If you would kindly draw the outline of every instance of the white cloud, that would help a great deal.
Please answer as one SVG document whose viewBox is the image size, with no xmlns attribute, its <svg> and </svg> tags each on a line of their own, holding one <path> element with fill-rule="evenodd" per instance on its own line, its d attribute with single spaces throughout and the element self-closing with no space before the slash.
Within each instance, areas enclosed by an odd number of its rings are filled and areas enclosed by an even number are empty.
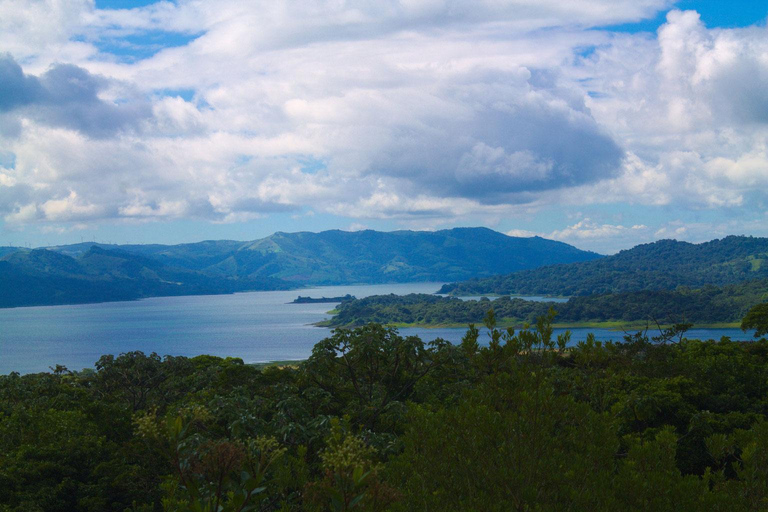
<svg viewBox="0 0 768 512">
<path fill-rule="evenodd" d="M 417 227 L 431 227 L 471 216 L 504 218 L 524 208 L 612 202 L 713 210 L 742 208 L 768 198 L 768 165 L 765 142 L 768 132 L 768 28 L 707 29 L 693 12 L 672 11 L 658 35 L 614 34 L 585 28 L 637 20 L 670 6 L 670 0 L 528 1 L 387 0 L 373 3 L 326 1 L 255 2 L 178 0 L 127 10 L 100 10 L 90 1 L 0 0 L 0 48 L 24 67 L 21 75 L 10 73 L 26 92 L 33 81 L 41 87 L 37 97 L 5 94 L 0 100 L 0 152 L 14 154 L 15 166 L 0 169 L 0 213 L 9 223 L 76 222 L 104 219 L 205 219 L 216 222 L 241 222 L 278 212 L 313 211 L 363 219 L 389 219 Z M 197 37 L 190 42 L 135 61 L 122 60 L 102 50 L 128 34 L 138 38 L 150 31 L 175 32 Z M 646 228 L 581 220 L 548 236 L 574 241 L 636 236 Z M 9 90 L 10 78 L 0 85 L 0 91 Z"/>
<path fill-rule="evenodd" d="M 85 42 L 74 40 L 76 35 L 82 32 L 86 26 L 88 14 L 94 9 L 94 0 L 1 0 L 0 5 L 0 52 L 9 52 L 17 58 L 29 62 L 35 71 L 40 71 L 55 61 L 64 62 L 83 59 L 93 56 L 96 52 L 93 46 Z"/>
<path fill-rule="evenodd" d="M 99 206 L 85 202 L 79 197 L 75 191 L 71 191 L 69 195 L 61 199 L 51 199 L 41 204 L 40 209 L 44 215 L 46 220 L 57 222 L 84 219 L 92 217 L 99 212 Z"/>
<path fill-rule="evenodd" d="M 16 206 L 11 212 L 4 216 L 5 221 L 12 225 L 22 224 L 36 219 L 38 215 L 37 206 L 34 204 L 27 204 L 25 205 Z"/>
<path fill-rule="evenodd" d="M 765 26 L 736 29 L 707 29 L 694 11 L 671 11 L 656 40 L 633 36 L 617 36 L 614 43 L 598 48 L 594 54 L 581 62 L 578 75 L 587 78 L 588 86 L 597 93 L 587 102 L 599 124 L 607 128 L 629 151 L 622 175 L 611 182 L 602 184 L 586 196 L 597 202 L 608 194 L 618 200 L 654 204 L 681 204 L 689 207 L 730 208 L 744 205 L 745 197 L 768 178 L 768 168 L 765 164 L 765 139 L 768 134 L 768 90 L 764 87 L 768 76 L 768 31 Z"/>
<path fill-rule="evenodd" d="M 506 232 L 507 236 L 516 237 L 528 238 L 537 236 L 544 237 L 546 236 L 544 234 L 522 229 L 513 229 Z"/>
<path fill-rule="evenodd" d="M 361 231 L 369 229 L 367 225 L 359 223 L 352 223 L 344 230 L 347 231 L 353 232 L 360 231 Z"/>
<path fill-rule="evenodd" d="M 603 224 L 599 224 L 594 222 L 588 218 L 585 218 L 576 223 L 561 230 L 554 230 L 548 237 L 556 240 L 567 241 L 590 239 L 603 239 L 617 236 L 621 234 L 642 232 L 649 228 L 644 225 L 638 224 L 630 226 Z"/>
<path fill-rule="evenodd" d="M 643 224 L 626 225 L 602 223 L 594 221 L 588 217 L 584 217 L 575 223 L 562 229 L 552 231 L 547 233 L 543 232 L 538 232 L 522 229 L 513 229 L 506 232 L 507 236 L 522 237 L 532 237 L 537 236 L 548 239 L 560 241 L 599 252 L 608 253 L 615 252 L 616 248 L 636 245 L 640 243 L 651 241 L 655 238 L 662 238 L 659 232 L 653 233 L 649 227 Z"/>
</svg>

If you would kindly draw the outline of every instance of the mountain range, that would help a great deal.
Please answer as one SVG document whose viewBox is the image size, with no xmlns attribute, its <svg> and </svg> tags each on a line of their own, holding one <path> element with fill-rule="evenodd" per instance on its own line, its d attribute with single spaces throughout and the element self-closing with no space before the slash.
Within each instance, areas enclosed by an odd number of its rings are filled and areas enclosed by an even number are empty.
<svg viewBox="0 0 768 512">
<path fill-rule="evenodd" d="M 724 238 L 698 244 L 669 240 L 639 245 L 631 249 L 622 251 L 614 255 L 588 261 L 552 265 L 484 278 L 477 278 L 444 286 L 439 292 L 465 296 L 492 294 L 505 295 L 511 294 L 528 295 L 577 296 L 647 290 L 673 290 L 681 286 L 694 288 L 710 285 L 722 286 L 751 280 L 768 278 L 768 238 L 729 236 Z"/>
<path fill-rule="evenodd" d="M 511 237 L 485 228 L 457 228 L 432 232 L 397 231 L 393 232 L 362 231 L 352 232 L 334 230 L 317 233 L 277 233 L 256 241 L 212 241 L 175 245 L 113 245 L 85 243 L 36 249 L 0 247 L 0 307 L 63 304 L 126 300 L 157 296 L 233 293 L 238 291 L 288 289 L 311 285 L 432 281 L 453 281 L 530 269 L 543 265 L 587 261 L 601 258 L 598 254 L 580 250 L 567 244 L 536 237 L 526 238 Z"/>
</svg>

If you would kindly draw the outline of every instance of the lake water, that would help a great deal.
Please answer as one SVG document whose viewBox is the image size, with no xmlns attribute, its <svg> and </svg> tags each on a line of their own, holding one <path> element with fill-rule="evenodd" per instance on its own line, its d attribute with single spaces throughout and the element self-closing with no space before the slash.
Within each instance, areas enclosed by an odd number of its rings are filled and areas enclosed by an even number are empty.
<svg viewBox="0 0 768 512">
<path fill-rule="evenodd" d="M 61 364 L 73 370 L 92 367 L 101 355 L 139 350 L 148 353 L 193 356 L 203 354 L 239 357 L 248 362 L 303 359 L 309 356 L 314 344 L 330 334 L 329 329 L 310 325 L 329 317 L 326 313 L 334 304 L 287 304 L 298 296 L 333 297 L 351 294 L 359 298 L 379 294 L 434 293 L 443 283 L 410 283 L 405 284 L 336 286 L 287 291 L 253 292 L 228 295 L 151 298 L 137 301 L 79 305 L 0 309 L 0 375 L 15 371 L 22 373 L 47 371 L 50 366 Z M 442 329 L 409 328 L 399 330 L 404 335 L 417 335 L 426 341 L 441 337 L 452 342 L 459 342 L 466 329 Z M 750 337 L 738 329 L 693 329 L 688 333 L 689 338 L 717 339 L 727 335 L 736 340 L 746 340 Z M 587 333 L 593 332 L 598 340 L 621 340 L 623 333 L 604 329 L 572 329 L 572 343 L 586 338 Z"/>
</svg>

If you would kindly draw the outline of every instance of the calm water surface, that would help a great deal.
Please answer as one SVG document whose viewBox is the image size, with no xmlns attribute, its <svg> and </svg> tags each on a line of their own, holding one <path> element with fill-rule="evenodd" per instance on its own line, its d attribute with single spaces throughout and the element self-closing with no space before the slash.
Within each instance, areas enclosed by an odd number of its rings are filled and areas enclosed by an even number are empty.
<svg viewBox="0 0 768 512">
<path fill-rule="evenodd" d="M 148 353 L 193 356 L 203 354 L 239 357 L 248 362 L 303 359 L 309 356 L 313 345 L 331 333 L 329 329 L 315 327 L 310 324 L 330 317 L 326 313 L 334 304 L 286 304 L 298 296 L 327 297 L 343 296 L 348 293 L 360 298 L 378 294 L 434 293 L 443 283 L 409 283 L 405 284 L 336 286 L 287 291 L 241 293 L 229 295 L 150 298 L 138 301 L 97 304 L 0 309 L 0 375 L 15 371 L 22 373 L 47 371 L 50 365 L 61 364 L 73 369 L 91 368 L 101 355 L 139 350 Z M 452 342 L 459 342 L 466 329 L 437 329 L 409 328 L 399 330 L 404 335 L 417 335 L 426 341 L 441 337 Z M 736 341 L 750 338 L 738 329 L 695 329 L 688 332 L 691 338 L 717 339 L 727 335 Z M 620 340 L 623 333 L 602 329 L 572 329 L 574 343 L 585 338 L 588 332 L 593 332 L 598 340 Z"/>
</svg>

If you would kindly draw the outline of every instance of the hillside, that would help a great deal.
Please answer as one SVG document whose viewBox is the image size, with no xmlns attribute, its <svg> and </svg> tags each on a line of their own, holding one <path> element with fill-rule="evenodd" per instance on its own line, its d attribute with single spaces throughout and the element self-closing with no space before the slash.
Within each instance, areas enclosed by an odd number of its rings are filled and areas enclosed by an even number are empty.
<svg viewBox="0 0 768 512">
<path fill-rule="evenodd" d="M 471 300 L 422 294 L 373 296 L 344 302 L 338 305 L 336 315 L 321 325 L 333 327 L 361 326 L 371 322 L 395 325 L 408 325 L 427 326 L 480 324 L 490 309 L 494 310 L 497 319 L 508 325 L 518 325 L 525 322 L 534 323 L 537 318 L 546 314 L 551 306 L 557 311 L 556 323 L 569 325 L 611 323 L 616 325 L 646 322 L 665 324 L 688 322 L 696 324 L 731 323 L 740 321 L 751 307 L 768 300 L 768 280 L 757 280 L 723 287 L 709 286 L 698 289 L 681 288 L 676 290 L 652 291 L 648 290 L 581 297 L 573 297 L 564 303 L 530 301 L 504 296 L 492 301 L 486 298 Z"/>
<path fill-rule="evenodd" d="M 238 281 L 233 279 L 216 278 L 199 272 L 171 267 L 153 259 L 122 251 L 108 250 L 95 246 L 76 259 L 58 252 L 42 249 L 16 251 L 0 259 L 0 307 L 69 304 L 126 300 L 158 296 L 229 293 L 247 289 L 284 289 L 288 287 L 287 283 L 269 278 Z"/>
<path fill-rule="evenodd" d="M 378 232 L 370 230 L 354 232 L 335 230 L 321 232 L 277 233 L 262 239 L 249 242 L 213 241 L 175 245 L 145 245 L 99 246 L 111 250 L 118 250 L 141 255 L 174 267 L 200 271 L 209 275 L 241 279 L 250 278 L 276 278 L 299 284 L 323 284 L 372 283 L 467 279 L 534 268 L 543 265 L 583 261 L 599 258 L 597 254 L 577 249 L 570 245 L 540 238 L 524 238 L 510 237 L 486 228 L 457 228 L 433 232 L 413 231 Z M 77 258 L 88 251 L 93 244 L 76 244 L 51 249 Z"/>
<path fill-rule="evenodd" d="M 699 244 L 667 240 L 641 245 L 597 260 L 577 263 L 545 266 L 541 268 L 450 284 L 443 287 L 441 292 L 459 295 L 509 294 L 574 296 L 645 290 L 673 290 L 679 286 L 700 287 L 707 285 L 727 285 L 755 279 L 768 278 L 768 238 L 730 236 L 725 238 Z"/>
<path fill-rule="evenodd" d="M 476 276 L 487 276 L 497 272 L 512 272 L 548 264 L 589 260 L 599 257 L 596 253 L 581 251 L 569 245 L 538 238 L 515 238 L 484 228 L 459 228 L 434 232 L 397 231 L 388 233 L 373 231 L 348 232 L 335 230 L 318 233 L 278 233 L 244 246 L 217 265 L 209 269 L 225 275 L 247 276 L 262 275 L 278 278 L 291 282 L 321 284 L 370 283 L 450 280 Z"/>
<path fill-rule="evenodd" d="M 483 228 L 459 228 L 434 232 L 397 231 L 393 233 L 328 231 L 320 233 L 279 233 L 253 242 L 215 241 L 176 245 L 107 245 L 83 243 L 35 250 L 19 249 L 9 250 L 0 260 L 0 307 L 110 301 L 156 296 L 230 293 L 235 291 L 280 289 L 321 284 L 375 283 L 421 281 L 447 281 L 533 268 L 537 265 L 598 259 L 597 254 L 579 250 L 566 244 L 537 238 L 514 238 Z"/>
</svg>

